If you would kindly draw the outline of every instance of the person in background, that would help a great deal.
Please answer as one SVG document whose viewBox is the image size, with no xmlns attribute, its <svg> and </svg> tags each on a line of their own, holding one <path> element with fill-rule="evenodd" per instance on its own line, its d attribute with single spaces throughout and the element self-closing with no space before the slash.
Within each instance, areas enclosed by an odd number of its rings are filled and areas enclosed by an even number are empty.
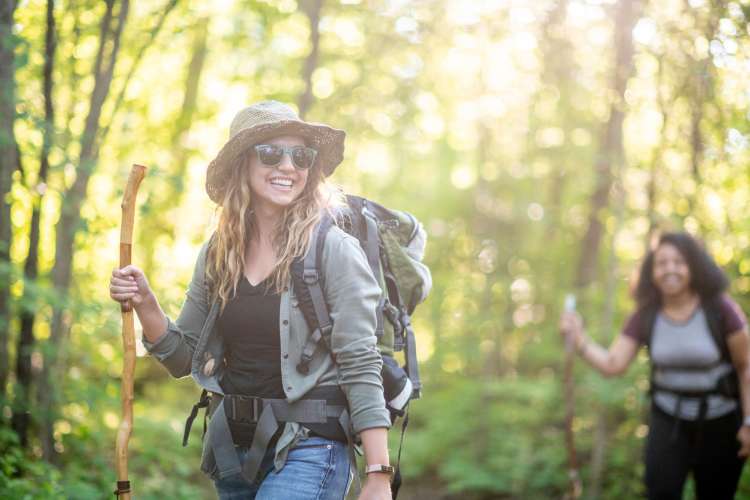
<svg viewBox="0 0 750 500">
<path fill-rule="evenodd" d="M 664 233 L 643 261 L 635 293 L 637 308 L 627 321 L 622 331 L 609 348 L 601 347 L 586 334 L 581 316 L 573 311 L 565 311 L 560 318 L 560 329 L 584 360 L 606 377 L 621 376 L 631 364 L 641 346 L 647 345 L 651 364 L 651 406 L 645 454 L 645 483 L 649 500 L 681 499 L 686 477 L 692 472 L 698 499 L 733 499 L 744 463 L 750 451 L 750 375 L 748 331 L 746 317 L 726 292 L 728 281 L 724 273 L 696 240 L 687 233 Z"/>
</svg>

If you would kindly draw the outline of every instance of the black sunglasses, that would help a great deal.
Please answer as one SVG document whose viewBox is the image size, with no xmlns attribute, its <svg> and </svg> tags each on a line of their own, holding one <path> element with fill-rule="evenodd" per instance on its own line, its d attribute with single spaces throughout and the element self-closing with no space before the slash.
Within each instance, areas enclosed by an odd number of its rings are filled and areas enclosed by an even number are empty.
<svg viewBox="0 0 750 500">
<path fill-rule="evenodd" d="M 282 161 L 284 154 L 288 154 L 295 168 L 301 170 L 307 170 L 313 166 L 317 153 L 315 149 L 305 146 L 287 146 L 268 144 L 259 144 L 254 146 L 258 159 L 264 166 L 271 167 L 277 167 Z"/>
</svg>

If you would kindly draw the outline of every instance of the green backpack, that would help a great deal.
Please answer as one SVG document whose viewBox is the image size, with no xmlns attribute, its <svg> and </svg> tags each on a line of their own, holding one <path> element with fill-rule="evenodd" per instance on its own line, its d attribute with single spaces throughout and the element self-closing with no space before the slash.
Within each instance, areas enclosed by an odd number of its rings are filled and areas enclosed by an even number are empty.
<svg viewBox="0 0 750 500">
<path fill-rule="evenodd" d="M 334 224 L 358 239 L 370 266 L 383 291 L 378 308 L 376 334 L 380 351 L 389 367 L 395 352 L 404 351 L 405 363 L 404 370 L 412 387 L 411 400 L 420 397 L 421 384 L 416 353 L 416 341 L 411 322 L 411 316 L 418 304 L 425 299 L 431 287 L 431 278 L 429 270 L 421 261 L 424 253 L 426 238 L 423 228 L 416 218 L 406 212 L 392 210 L 360 197 L 347 194 L 347 206 L 333 217 L 329 216 L 324 217 L 313 236 L 308 254 L 293 263 L 291 269 L 294 290 L 305 318 L 313 333 L 303 351 L 302 358 L 297 366 L 298 371 L 306 373 L 315 350 L 322 340 L 328 347 L 332 326 L 322 287 L 321 257 L 326 235 Z M 384 384 L 389 376 L 384 372 Z M 386 386 L 386 399 L 390 389 Z"/>
<path fill-rule="evenodd" d="M 292 281 L 297 300 L 312 333 L 305 346 L 297 367 L 298 372 L 307 373 L 314 353 L 321 343 L 329 349 L 332 324 L 322 287 L 321 256 L 327 232 L 335 225 L 357 238 L 366 256 L 371 269 L 383 290 L 377 310 L 377 344 L 383 360 L 382 376 L 386 403 L 393 423 L 400 416 L 404 417 L 403 421 L 396 469 L 391 487 L 394 500 L 401 484 L 400 462 L 401 446 L 408 421 L 407 408 L 409 401 L 420 397 L 422 385 L 420 380 L 415 337 L 410 318 L 418 304 L 426 298 L 432 283 L 429 269 L 422 262 L 427 237 L 419 221 L 409 213 L 390 209 L 361 197 L 347 195 L 347 206 L 333 217 L 328 215 L 323 218 L 315 232 L 307 254 L 294 262 L 291 267 Z M 400 367 L 393 353 L 404 352 L 405 365 Z"/>
</svg>

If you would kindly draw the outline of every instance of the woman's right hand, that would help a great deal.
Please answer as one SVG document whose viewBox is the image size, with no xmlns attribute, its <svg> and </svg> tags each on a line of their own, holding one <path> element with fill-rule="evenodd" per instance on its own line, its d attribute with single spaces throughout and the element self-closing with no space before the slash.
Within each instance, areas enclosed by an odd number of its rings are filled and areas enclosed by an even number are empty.
<svg viewBox="0 0 750 500">
<path fill-rule="evenodd" d="M 583 325 L 583 321 L 580 315 L 574 311 L 564 311 L 561 316 L 559 326 L 560 332 L 566 342 L 570 342 L 577 348 L 585 341 L 585 335 Z"/>
<path fill-rule="evenodd" d="M 124 303 L 130 300 L 134 307 L 145 301 L 152 293 L 147 280 L 143 272 L 137 266 L 129 265 L 119 269 L 113 269 L 109 289 L 110 297 L 117 302 Z"/>
</svg>

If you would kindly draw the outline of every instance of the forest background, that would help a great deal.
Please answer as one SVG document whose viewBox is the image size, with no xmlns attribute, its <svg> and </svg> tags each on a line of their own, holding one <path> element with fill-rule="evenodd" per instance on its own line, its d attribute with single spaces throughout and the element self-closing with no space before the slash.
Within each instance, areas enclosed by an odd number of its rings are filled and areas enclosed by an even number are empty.
<svg viewBox="0 0 750 500">
<path fill-rule="evenodd" d="M 216 223 L 216 211 L 204 192 L 205 166 L 226 140 L 231 117 L 244 105 L 267 98 L 292 103 L 306 119 L 329 123 L 348 131 L 346 159 L 333 178 L 346 190 L 416 214 L 430 235 L 426 259 L 435 277 L 432 295 L 414 316 L 424 381 L 423 399 L 413 404 L 403 457 L 406 499 L 560 498 L 567 489 L 562 347 L 556 325 L 564 294 L 575 290 L 592 336 L 608 344 L 633 306 L 629 291 L 640 259 L 656 231 L 682 228 L 699 236 L 731 277 L 733 297 L 750 312 L 750 199 L 748 195 L 750 147 L 750 2 L 709 0 L 422 0 L 220 0 L 1 1 L 0 6 L 0 336 L 0 497 L 5 498 L 107 498 L 114 487 L 114 430 L 118 423 L 121 364 L 120 311 L 107 295 L 108 276 L 117 265 L 121 194 L 132 163 L 150 167 L 139 194 L 133 262 L 143 268 L 169 316 L 177 316 L 199 247 Z M 643 354 L 624 378 L 606 380 L 577 363 L 574 431 L 586 498 L 638 498 L 642 493 L 642 448 L 646 434 L 648 363 Z M 183 422 L 199 391 L 190 379 L 172 380 L 158 362 L 143 356 L 137 362 L 134 433 L 130 443 L 131 476 L 138 498 L 211 498 L 212 486 L 199 472 L 200 423 L 187 449 L 180 446 Z M 750 473 L 744 473 L 739 497 L 750 498 Z"/>
</svg>

